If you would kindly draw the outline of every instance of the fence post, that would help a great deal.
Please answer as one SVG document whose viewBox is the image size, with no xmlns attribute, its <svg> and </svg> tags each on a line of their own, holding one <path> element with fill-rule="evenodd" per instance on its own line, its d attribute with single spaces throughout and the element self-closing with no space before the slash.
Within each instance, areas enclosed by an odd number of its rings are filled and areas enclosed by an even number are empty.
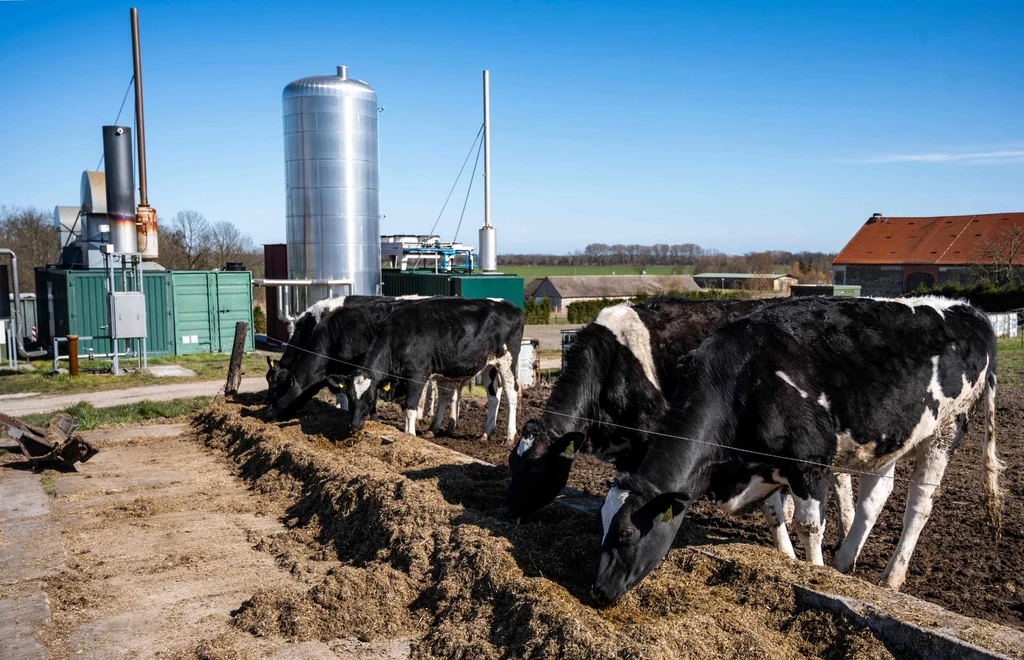
<svg viewBox="0 0 1024 660">
<path fill-rule="evenodd" d="M 225 389 L 225 395 L 232 395 L 236 394 L 239 388 L 241 379 L 241 367 L 248 330 L 249 325 L 247 321 L 236 321 L 234 342 L 230 360 Z"/>
<path fill-rule="evenodd" d="M 69 371 L 70 376 L 74 377 L 79 375 L 78 346 L 79 337 L 76 335 L 68 335 L 67 338 L 68 345 Z"/>
</svg>

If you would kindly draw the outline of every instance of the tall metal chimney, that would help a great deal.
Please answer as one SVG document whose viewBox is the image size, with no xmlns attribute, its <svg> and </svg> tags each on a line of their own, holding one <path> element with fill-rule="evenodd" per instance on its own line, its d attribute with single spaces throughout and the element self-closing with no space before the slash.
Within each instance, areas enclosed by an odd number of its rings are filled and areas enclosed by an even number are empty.
<svg viewBox="0 0 1024 660">
<path fill-rule="evenodd" d="M 137 145 L 139 176 L 139 188 L 140 198 L 135 217 L 136 223 L 137 249 L 145 260 L 155 260 L 158 256 L 158 231 L 156 211 L 148 203 L 148 187 L 146 162 L 145 130 L 141 64 L 141 52 L 138 23 L 138 13 L 136 8 L 130 8 L 134 74 L 135 112 L 137 132 Z"/>
<path fill-rule="evenodd" d="M 130 128 L 118 126 L 102 126 L 103 135 L 107 216 L 110 226 L 110 241 L 116 254 L 133 254 L 138 252 L 136 229 L 133 160 L 133 148 Z"/>
<path fill-rule="evenodd" d="M 489 70 L 483 70 L 483 103 L 484 125 L 484 225 L 479 231 L 479 262 L 482 272 L 493 272 L 497 271 L 496 256 L 496 230 L 491 226 L 490 219 L 490 132 L 489 109 L 490 104 L 489 95 Z"/>
</svg>

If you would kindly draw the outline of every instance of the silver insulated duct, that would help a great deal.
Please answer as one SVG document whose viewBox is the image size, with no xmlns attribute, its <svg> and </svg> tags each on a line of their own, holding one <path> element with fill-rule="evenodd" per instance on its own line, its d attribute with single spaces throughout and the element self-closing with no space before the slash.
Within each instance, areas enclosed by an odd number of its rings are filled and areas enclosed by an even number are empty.
<svg viewBox="0 0 1024 660">
<path fill-rule="evenodd" d="M 380 293 L 381 271 L 379 219 L 378 131 L 378 107 L 376 92 L 365 82 L 348 78 L 346 66 L 339 66 L 335 76 L 316 76 L 299 79 L 287 85 L 283 92 L 286 179 L 287 251 L 290 279 L 351 279 L 353 294 L 374 295 Z M 308 287 L 297 291 L 296 310 L 328 297 L 327 287 Z"/>
</svg>

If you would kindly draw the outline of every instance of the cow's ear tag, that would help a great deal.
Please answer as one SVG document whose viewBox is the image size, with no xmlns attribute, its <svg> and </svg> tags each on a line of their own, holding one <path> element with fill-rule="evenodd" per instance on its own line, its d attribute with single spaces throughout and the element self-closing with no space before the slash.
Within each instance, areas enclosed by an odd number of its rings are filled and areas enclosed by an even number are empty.
<svg viewBox="0 0 1024 660">
<path fill-rule="evenodd" d="M 391 387 L 391 384 L 389 383 L 385 383 L 384 387 L 383 385 L 383 390 L 386 392 L 390 391 Z"/>
<path fill-rule="evenodd" d="M 575 444 L 573 440 L 568 446 L 564 452 L 565 457 L 573 457 L 576 451 Z"/>
<path fill-rule="evenodd" d="M 660 519 L 664 523 L 668 523 L 672 521 L 674 517 L 672 506 L 670 505 L 666 510 Z"/>
</svg>

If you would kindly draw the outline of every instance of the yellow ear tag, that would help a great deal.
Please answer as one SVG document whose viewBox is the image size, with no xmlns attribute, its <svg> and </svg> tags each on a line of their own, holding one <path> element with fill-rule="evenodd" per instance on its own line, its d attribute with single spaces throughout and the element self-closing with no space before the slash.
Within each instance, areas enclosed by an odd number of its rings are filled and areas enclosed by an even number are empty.
<svg viewBox="0 0 1024 660">
<path fill-rule="evenodd" d="M 338 384 L 339 389 L 344 389 L 345 386 L 343 382 Z"/>
<path fill-rule="evenodd" d="M 276 367 L 277 363 L 277 361 L 272 359 L 270 362 L 270 364 L 271 368 L 272 368 Z"/>
<path fill-rule="evenodd" d="M 571 458 L 574 454 L 576 450 L 575 451 L 575 446 L 574 442 L 571 442 L 564 452 L 564 455 Z"/>
<path fill-rule="evenodd" d="M 662 523 L 667 523 L 672 521 L 674 517 L 671 505 L 670 505 L 661 518 Z"/>
<path fill-rule="evenodd" d="M 390 383 L 386 383 L 383 388 L 383 389 L 385 392 L 390 391 L 391 387 L 391 385 Z"/>
</svg>

